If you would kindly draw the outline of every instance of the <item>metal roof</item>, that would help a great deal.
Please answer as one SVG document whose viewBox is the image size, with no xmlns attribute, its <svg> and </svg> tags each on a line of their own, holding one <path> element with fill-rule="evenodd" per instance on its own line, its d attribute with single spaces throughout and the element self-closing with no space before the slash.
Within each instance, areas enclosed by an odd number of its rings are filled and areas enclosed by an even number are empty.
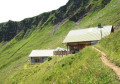
<svg viewBox="0 0 120 84">
<path fill-rule="evenodd" d="M 96 27 L 83 29 L 75 30 L 70 31 L 64 40 L 63 43 L 77 42 L 91 41 L 101 40 L 101 30 L 102 32 L 102 38 L 104 38 L 106 36 L 110 35 L 112 29 L 112 25 L 108 26 L 104 26 L 101 28 Z"/>
<path fill-rule="evenodd" d="M 31 55 L 30 53 L 29 57 L 46 57 L 53 56 L 53 51 L 55 50 L 32 50 Z"/>
</svg>

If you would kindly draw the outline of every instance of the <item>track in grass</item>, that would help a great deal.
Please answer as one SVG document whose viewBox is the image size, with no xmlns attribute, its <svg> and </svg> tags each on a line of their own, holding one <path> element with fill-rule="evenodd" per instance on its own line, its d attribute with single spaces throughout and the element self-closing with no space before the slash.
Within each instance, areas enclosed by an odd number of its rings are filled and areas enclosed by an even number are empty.
<svg viewBox="0 0 120 84">
<path fill-rule="evenodd" d="M 101 57 L 100 57 L 103 63 L 112 69 L 113 69 L 117 76 L 118 76 L 118 77 L 120 81 L 120 67 L 117 66 L 113 63 L 108 60 L 106 54 L 100 50 L 94 47 L 93 46 L 94 49 L 101 53 Z"/>
</svg>

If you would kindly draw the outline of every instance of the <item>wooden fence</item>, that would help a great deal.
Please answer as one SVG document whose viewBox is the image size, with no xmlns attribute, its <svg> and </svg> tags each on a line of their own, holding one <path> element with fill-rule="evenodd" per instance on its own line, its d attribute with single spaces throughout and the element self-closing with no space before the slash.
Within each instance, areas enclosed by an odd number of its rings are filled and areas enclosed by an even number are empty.
<svg viewBox="0 0 120 84">
<path fill-rule="evenodd" d="M 54 52 L 54 56 L 64 56 L 70 54 L 70 51 L 54 51 L 53 54 Z"/>
</svg>

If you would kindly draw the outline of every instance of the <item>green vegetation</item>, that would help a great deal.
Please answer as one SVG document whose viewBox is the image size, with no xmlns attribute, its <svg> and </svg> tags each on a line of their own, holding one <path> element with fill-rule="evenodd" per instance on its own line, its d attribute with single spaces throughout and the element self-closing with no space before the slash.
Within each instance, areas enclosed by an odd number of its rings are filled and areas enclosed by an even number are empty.
<svg viewBox="0 0 120 84">
<path fill-rule="evenodd" d="M 0 45 L 1 48 L 4 44 L 4 42 L 1 42 Z"/>
<path fill-rule="evenodd" d="M 0 49 L 0 84 L 11 83 L 15 84 L 16 83 L 31 83 L 35 82 L 38 83 L 43 82 L 48 84 L 48 81 L 51 81 L 51 83 L 76 83 L 80 82 L 82 83 L 103 84 L 107 83 L 118 84 L 118 80 L 113 71 L 107 67 L 103 65 L 99 58 L 100 54 L 89 47 L 84 49 L 81 53 L 64 57 L 53 57 L 49 62 L 47 61 L 44 63 L 40 65 L 33 65 L 29 64 L 29 60 L 28 56 L 32 50 L 39 49 L 53 49 L 57 47 L 66 47 L 66 45 L 62 43 L 65 37 L 69 31 L 73 29 L 90 27 L 95 26 L 99 23 L 102 23 L 102 25 L 111 25 L 118 26 L 119 28 L 120 16 L 120 10 L 119 0 L 113 0 L 109 3 L 110 0 L 89 0 L 89 3 L 84 5 L 86 5 L 85 7 L 81 8 L 82 3 L 80 2 L 88 1 L 88 0 L 70 0 L 66 5 L 57 10 L 48 13 L 44 13 L 38 16 L 32 18 L 28 18 L 20 22 L 15 22 L 9 21 L 10 24 L 6 23 L 4 23 L 0 24 L 0 45 L 1 47 L 3 44 L 3 40 L 6 39 L 7 41 L 10 40 L 4 47 Z M 101 41 L 99 45 L 96 46 L 104 50 L 108 55 L 109 59 L 116 63 L 120 66 L 119 53 L 119 32 L 117 32 L 108 37 L 107 37 Z M 9 35 L 11 33 L 7 30 L 11 27 L 13 30 L 16 29 L 16 30 L 11 32 L 14 35 L 9 37 L 4 35 L 8 32 Z M 87 14 L 83 17 L 78 15 L 82 13 Z M 82 12 L 85 10 L 89 8 L 90 6 L 90 8 L 89 12 Z M 17 25 L 17 29 L 14 25 L 10 23 L 15 23 Z M 73 21 L 69 19 L 72 17 Z M 1 31 L 2 30 L 4 29 L 5 27 L 5 31 Z M 103 2 L 101 1 L 106 1 L 106 2 L 101 3 Z M 4 37 L 8 37 L 8 39 L 6 38 Z M 9 39 L 14 38 L 11 40 Z M 108 43 L 108 45 L 105 44 Z"/>
<path fill-rule="evenodd" d="M 97 45 L 98 48 L 105 52 L 110 60 L 119 66 L 120 66 L 120 31 L 119 31 L 115 33 L 114 33 L 107 37 L 103 39 L 100 43 L 100 44 Z"/>
<path fill-rule="evenodd" d="M 18 39 L 20 35 L 17 36 L 12 40 L 5 46 L 1 49 L 0 50 L 0 83 L 2 83 L 6 78 L 7 77 L 14 73 L 17 68 L 18 70 L 20 66 L 21 68 L 24 64 L 28 63 L 28 56 L 33 49 L 42 49 L 55 48 L 59 46 L 61 46 L 65 47 L 66 46 L 62 44 L 62 42 L 64 38 L 65 37 L 61 36 L 67 34 L 69 30 L 72 30 L 70 29 L 74 27 L 73 22 L 69 21 L 65 22 L 67 23 L 63 23 L 59 28 L 61 28 L 56 32 L 52 31 L 54 30 L 54 27 L 49 25 L 49 26 L 44 27 L 42 30 L 38 29 L 35 30 L 29 38 L 23 38 L 22 40 L 18 40 Z M 62 32 L 63 30 L 67 30 L 63 32 Z M 64 29 L 65 28 L 67 29 Z M 39 33 L 40 32 L 42 33 Z"/>
<path fill-rule="evenodd" d="M 104 6 L 108 4 L 111 0 L 69 0 L 69 1 L 66 5 L 62 7 L 57 10 L 51 11 L 52 12 L 47 12 L 31 18 L 27 18 L 19 22 L 17 22 L 9 20 L 8 22 L 2 23 L 0 25 L 0 42 L 5 41 L 9 41 L 15 37 L 16 35 L 22 31 L 24 31 L 24 33 L 22 33 L 22 36 L 26 36 L 24 35 L 28 36 L 26 37 L 30 36 L 33 30 L 34 29 L 38 28 L 41 29 L 46 26 L 50 24 L 53 25 L 54 25 L 58 24 L 66 19 L 70 19 L 68 20 L 73 21 L 75 22 L 79 20 L 80 19 L 84 18 L 85 15 L 90 12 L 94 12 L 95 10 L 104 8 Z"/>
<path fill-rule="evenodd" d="M 34 84 L 32 83 L 41 84 L 54 84 L 52 83 L 59 84 L 68 84 L 70 83 L 75 84 L 79 83 L 84 84 L 117 84 L 119 83 L 118 79 L 115 75 L 112 70 L 105 66 L 104 65 L 100 59 L 100 54 L 96 51 L 90 47 L 88 47 L 79 53 L 75 55 L 71 55 L 63 57 L 52 57 L 54 58 L 50 61 L 47 61 L 44 63 L 40 65 L 33 65 L 29 64 L 29 63 L 25 65 L 20 69 L 17 71 L 7 79 L 5 80 L 9 80 L 4 83 L 11 83 L 13 84 L 15 83 L 22 84 L 20 83 L 27 84 L 25 83 Z"/>
<path fill-rule="evenodd" d="M 119 7 L 120 9 L 120 4 L 119 6 L 120 1 L 118 0 L 112 0 L 109 4 L 105 6 L 106 7 L 100 10 L 99 9 L 94 12 L 89 13 L 81 22 L 80 24 L 75 27 L 78 28 L 83 28 L 95 26 L 99 23 L 101 23 L 103 25 L 112 25 L 116 28 L 117 25 L 119 25 L 120 19 L 119 21 L 120 16 L 119 11 L 120 13 Z"/>
</svg>

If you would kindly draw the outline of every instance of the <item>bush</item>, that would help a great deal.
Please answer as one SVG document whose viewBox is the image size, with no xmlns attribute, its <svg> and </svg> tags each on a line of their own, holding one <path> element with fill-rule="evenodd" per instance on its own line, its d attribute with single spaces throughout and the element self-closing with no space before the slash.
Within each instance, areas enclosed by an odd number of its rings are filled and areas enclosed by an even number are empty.
<svg viewBox="0 0 120 84">
<path fill-rule="evenodd" d="M 48 57 L 48 61 L 52 60 L 52 57 Z"/>
</svg>

